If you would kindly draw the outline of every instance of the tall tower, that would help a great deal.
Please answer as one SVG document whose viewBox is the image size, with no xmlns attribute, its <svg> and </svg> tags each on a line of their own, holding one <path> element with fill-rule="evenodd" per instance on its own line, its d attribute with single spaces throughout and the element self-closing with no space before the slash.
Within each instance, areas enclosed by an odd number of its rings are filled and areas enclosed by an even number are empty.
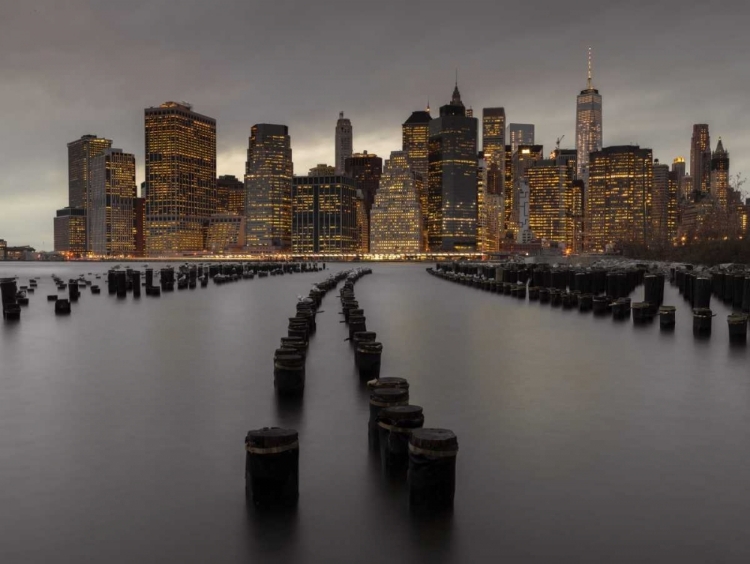
<svg viewBox="0 0 750 564">
<path fill-rule="evenodd" d="M 691 142 L 690 165 L 690 173 L 693 183 L 693 195 L 699 198 L 704 195 L 708 194 L 710 189 L 711 155 L 709 128 L 708 124 L 694 124 Z"/>
<path fill-rule="evenodd" d="M 205 228 L 209 218 L 216 208 L 216 121 L 212 118 L 194 112 L 189 104 L 170 101 L 155 107 L 145 109 L 146 239 L 148 255 L 156 255 L 203 251 L 206 233 Z"/>
<path fill-rule="evenodd" d="M 504 181 L 505 137 L 506 118 L 504 108 L 499 107 L 493 108 L 484 108 L 482 114 L 482 148 L 487 174 L 487 192 L 491 194 L 503 194 Z"/>
<path fill-rule="evenodd" d="M 508 133 L 507 138 L 512 152 L 515 152 L 520 145 L 535 145 L 535 124 L 529 124 L 511 123 L 508 127 Z"/>
<path fill-rule="evenodd" d="M 133 255 L 135 250 L 134 225 L 135 225 L 134 202 L 137 196 L 135 156 L 118 149 L 108 148 L 101 154 L 91 160 L 89 195 L 89 206 L 87 216 L 90 250 L 97 255 Z"/>
<path fill-rule="evenodd" d="M 650 206 L 650 214 L 651 230 L 648 242 L 651 245 L 661 246 L 667 244 L 669 240 L 670 174 L 669 166 L 666 163 L 660 164 L 657 158 L 653 165 L 653 185 Z"/>
<path fill-rule="evenodd" d="M 265 124 L 257 124 L 252 127 L 247 155 L 245 180 L 246 198 L 245 214 L 246 218 L 246 246 L 254 251 L 271 252 L 282 252 L 291 250 L 291 230 L 292 214 L 291 207 L 293 168 L 291 143 L 287 125 Z"/>
<path fill-rule="evenodd" d="M 723 211 L 727 209 L 729 192 L 729 154 L 724 148 L 720 137 L 715 151 L 713 152 L 711 162 L 710 185 L 711 193 L 714 198 Z"/>
<path fill-rule="evenodd" d="M 410 167 L 416 176 L 417 191 L 420 204 L 420 215 L 422 223 L 422 235 L 425 240 L 427 235 L 428 199 L 428 146 L 431 117 L 429 103 L 425 111 L 415 111 L 402 125 L 402 150 L 405 154 Z"/>
<path fill-rule="evenodd" d="M 335 136 L 335 170 L 337 175 L 343 175 L 345 172 L 345 160 L 353 155 L 353 134 L 352 125 L 349 119 L 344 117 L 344 112 L 339 112 L 339 119 L 337 120 Z"/>
<path fill-rule="evenodd" d="M 597 89 L 593 88 L 592 77 L 592 53 L 589 47 L 588 58 L 588 74 L 587 87 L 577 96 L 576 111 L 576 127 L 577 177 L 586 180 L 588 171 L 590 153 L 601 150 L 603 145 L 602 140 L 602 97 Z"/>
<path fill-rule="evenodd" d="M 478 122 L 476 118 L 466 116 L 466 111 L 456 83 L 451 102 L 440 108 L 440 116 L 430 122 L 429 154 L 428 233 L 430 250 L 475 250 L 477 245 L 477 134 Z"/>
</svg>

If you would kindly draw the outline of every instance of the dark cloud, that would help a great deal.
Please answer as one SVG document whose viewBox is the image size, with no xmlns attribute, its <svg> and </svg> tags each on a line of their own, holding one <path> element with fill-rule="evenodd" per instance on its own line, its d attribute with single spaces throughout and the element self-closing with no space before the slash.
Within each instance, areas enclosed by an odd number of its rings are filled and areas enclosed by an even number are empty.
<svg viewBox="0 0 750 564">
<path fill-rule="evenodd" d="M 0 0 L 0 106 L 3 118 L 0 139 L 0 235 L 13 243 L 52 248 L 52 215 L 67 202 L 66 143 L 88 132 L 112 138 L 116 147 L 136 153 L 142 180 L 143 108 L 171 99 L 191 101 L 197 110 L 219 120 L 219 173 L 242 175 L 249 127 L 258 121 L 289 124 L 297 173 L 305 173 L 313 164 L 333 161 L 333 131 L 338 112 L 343 109 L 354 124 L 355 148 L 385 155 L 400 147 L 400 123 L 429 99 L 434 109 L 449 99 L 456 67 L 464 101 L 480 113 L 483 106 L 505 106 L 509 121 L 536 123 L 537 140 L 551 150 L 557 137 L 565 135 L 563 145 L 574 146 L 575 95 L 585 86 L 586 47 L 594 46 L 595 83 L 604 97 L 604 145 L 633 142 L 653 148 L 655 157 L 668 162 L 677 155 L 688 157 L 692 123 L 709 122 L 714 145 L 720 135 L 732 157 L 733 172 L 750 168 L 746 95 L 750 81 L 745 66 L 749 50 L 744 27 L 750 8 L 738 2 L 697 6 L 675 1 L 522 3 L 391 0 L 377 2 L 288 0 L 238 1 L 155 0 L 118 2 L 63 0 L 26 2 Z"/>
</svg>

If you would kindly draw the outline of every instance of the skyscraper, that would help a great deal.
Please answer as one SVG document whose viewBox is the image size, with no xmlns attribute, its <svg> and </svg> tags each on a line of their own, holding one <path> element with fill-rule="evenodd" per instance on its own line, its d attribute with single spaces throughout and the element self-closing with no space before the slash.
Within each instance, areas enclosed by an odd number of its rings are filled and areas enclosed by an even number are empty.
<svg viewBox="0 0 750 564">
<path fill-rule="evenodd" d="M 709 127 L 707 124 L 694 124 L 691 142 L 690 165 L 690 174 L 693 185 L 692 194 L 694 199 L 698 199 L 702 196 L 708 194 L 710 190 L 711 154 Z"/>
<path fill-rule="evenodd" d="M 249 249 L 261 252 L 282 252 L 291 250 L 292 196 L 293 167 L 291 143 L 287 125 L 257 124 L 251 128 L 246 165 L 245 186 L 246 190 L 245 223 L 246 234 L 245 243 Z"/>
<path fill-rule="evenodd" d="M 502 195 L 490 192 L 491 187 L 496 180 L 497 165 L 493 165 L 494 171 L 490 171 L 483 152 L 479 152 L 478 156 L 477 199 L 478 218 L 477 225 L 477 250 L 483 252 L 498 252 L 502 229 Z"/>
<path fill-rule="evenodd" d="M 520 145 L 535 145 L 535 128 L 534 124 L 525 124 L 511 123 L 508 127 L 508 133 L 507 138 L 511 148 L 511 152 L 515 152 Z"/>
<path fill-rule="evenodd" d="M 86 211 L 82 208 L 77 208 L 68 207 L 57 210 L 56 215 L 53 221 L 54 229 L 54 250 L 57 252 L 68 253 L 78 256 L 86 253 Z"/>
<path fill-rule="evenodd" d="M 305 177 L 295 176 L 293 180 L 292 199 L 292 252 L 297 253 L 357 253 L 358 237 L 356 218 L 356 187 L 353 179 L 343 175 L 335 175 L 335 169 L 326 165 L 318 165 Z"/>
<path fill-rule="evenodd" d="M 370 252 L 377 254 L 400 254 L 417 253 L 422 250 L 421 221 L 421 208 L 417 190 L 416 173 L 412 167 L 407 151 L 398 152 L 394 151 L 386 161 L 380 187 L 371 211 L 370 240 Z"/>
<path fill-rule="evenodd" d="M 429 157 L 428 233 L 430 249 L 447 251 L 462 250 L 475 250 L 477 245 L 477 119 L 465 115 L 465 109 L 456 83 L 451 102 L 440 108 L 440 116 L 430 122 Z"/>
<path fill-rule="evenodd" d="M 592 67 L 591 50 L 589 48 L 587 88 L 581 91 L 577 97 L 576 108 L 576 125 L 577 177 L 585 180 L 588 168 L 590 153 L 601 150 L 603 145 L 602 124 L 602 97 L 592 83 Z"/>
<path fill-rule="evenodd" d="M 368 218 L 378 189 L 381 176 L 383 162 L 381 158 L 364 150 L 363 152 L 354 154 L 346 158 L 344 174 L 354 179 L 357 189 L 362 191 L 365 208 Z"/>
<path fill-rule="evenodd" d="M 155 107 L 145 109 L 146 210 L 147 251 L 150 256 L 165 254 L 203 251 L 206 226 L 216 207 L 216 121 L 212 118 L 194 112 L 189 104 L 169 101 Z"/>
<path fill-rule="evenodd" d="M 729 184 L 729 154 L 724 148 L 720 137 L 716 149 L 712 155 L 711 163 L 710 186 L 711 194 L 721 210 L 727 210 L 730 187 Z"/>
<path fill-rule="evenodd" d="M 590 154 L 589 183 L 585 200 L 586 246 L 588 251 L 603 251 L 610 245 L 625 243 L 645 244 L 648 240 L 650 197 L 653 185 L 652 150 L 630 145 L 606 147 Z"/>
<path fill-rule="evenodd" d="M 648 241 L 649 245 L 664 246 L 669 242 L 669 215 L 670 193 L 670 172 L 668 164 L 662 164 L 655 160 L 653 166 L 653 186 L 651 199 L 650 214 L 651 229 Z"/>
<path fill-rule="evenodd" d="M 406 154 L 411 169 L 417 174 L 419 187 L 418 192 L 422 222 L 422 237 L 426 241 L 427 234 L 428 200 L 428 173 L 429 169 L 428 150 L 430 121 L 432 120 L 429 105 L 425 111 L 415 111 L 402 125 L 402 149 Z"/>
<path fill-rule="evenodd" d="M 345 160 L 353 155 L 353 134 L 352 125 L 349 119 L 344 117 L 344 112 L 340 112 L 336 126 L 335 137 L 335 170 L 337 175 L 343 175 L 345 172 Z"/>
<path fill-rule="evenodd" d="M 676 157 L 673 161 L 671 171 L 673 180 L 677 186 L 681 191 L 683 184 L 683 179 L 686 175 L 686 165 L 684 157 Z M 680 196 L 688 197 L 690 194 L 684 194 L 680 192 Z"/>
<path fill-rule="evenodd" d="M 89 205 L 87 216 L 89 250 L 97 255 L 117 256 L 135 254 L 135 228 L 134 201 L 137 196 L 135 158 L 133 154 L 125 153 L 120 149 L 108 148 L 90 161 Z"/>
<path fill-rule="evenodd" d="M 518 145 L 512 155 L 511 165 L 512 173 L 512 207 L 510 211 L 510 229 L 515 231 L 519 221 L 520 213 L 518 193 L 523 184 L 528 191 L 529 189 L 526 176 L 526 171 L 534 165 L 534 163 L 544 160 L 543 145 Z"/>
<path fill-rule="evenodd" d="M 525 174 L 528 181 L 529 193 L 529 227 L 536 238 L 558 243 L 566 242 L 566 197 L 572 189 L 573 181 L 573 172 L 562 157 L 531 162 Z"/>
<path fill-rule="evenodd" d="M 68 172 L 69 194 L 69 207 L 86 209 L 88 205 L 88 190 L 90 178 L 90 161 L 112 146 L 112 140 L 101 138 L 95 135 L 84 135 L 78 140 L 68 143 Z"/>
<path fill-rule="evenodd" d="M 482 151 L 487 172 L 487 193 L 503 195 L 504 183 L 505 139 L 506 118 L 504 108 L 500 107 L 484 108 L 482 115 Z"/>
</svg>

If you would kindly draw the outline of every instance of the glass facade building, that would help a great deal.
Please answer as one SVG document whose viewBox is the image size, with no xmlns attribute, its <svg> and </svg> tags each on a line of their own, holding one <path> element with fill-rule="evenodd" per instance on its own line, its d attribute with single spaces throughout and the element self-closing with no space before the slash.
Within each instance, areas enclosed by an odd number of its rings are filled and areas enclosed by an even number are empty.
<svg viewBox="0 0 750 564">
<path fill-rule="evenodd" d="M 577 97 L 576 106 L 576 140 L 577 162 L 576 174 L 578 178 L 586 179 L 588 173 L 590 153 L 601 150 L 603 146 L 602 97 L 598 90 L 593 87 L 592 80 L 591 51 L 589 50 L 588 80 L 586 89 L 582 90 Z"/>
<path fill-rule="evenodd" d="M 691 142 L 690 165 L 690 175 L 692 179 L 692 197 L 694 200 L 709 193 L 710 189 L 711 159 L 712 159 L 709 130 L 708 124 L 694 124 Z"/>
<path fill-rule="evenodd" d="M 75 255 L 83 255 L 86 251 L 86 209 L 67 207 L 62 209 L 57 210 L 54 220 L 54 250 L 57 252 L 71 253 Z"/>
<path fill-rule="evenodd" d="M 344 176 L 324 173 L 335 172 L 325 165 L 319 165 L 306 177 L 294 177 L 292 191 L 292 252 L 297 254 L 314 253 L 356 253 L 358 244 L 358 227 L 356 221 L 356 187 L 354 179 Z"/>
<path fill-rule="evenodd" d="M 650 224 L 650 209 L 653 186 L 653 159 L 651 149 L 643 149 L 638 146 L 629 145 L 607 147 L 590 155 L 589 181 L 585 203 L 586 237 L 586 250 L 597 252 L 605 251 L 608 246 L 626 242 L 645 244 L 648 240 Z"/>
<path fill-rule="evenodd" d="M 134 224 L 134 201 L 137 196 L 135 161 L 135 156 L 118 149 L 106 149 L 103 153 L 91 160 L 91 168 L 89 192 L 89 205 L 87 216 L 89 250 L 97 255 L 117 256 L 124 255 L 134 255 L 135 249 Z"/>
<path fill-rule="evenodd" d="M 252 127 L 247 156 L 245 181 L 246 189 L 246 208 L 243 214 L 246 218 L 246 245 L 249 250 L 261 252 L 288 252 L 292 246 L 292 188 L 293 168 L 291 143 L 287 125 L 257 124 Z"/>
<path fill-rule="evenodd" d="M 381 185 L 371 211 L 370 240 L 370 252 L 376 254 L 404 254 L 417 253 L 423 250 L 421 230 L 422 222 L 417 179 L 417 174 L 411 166 L 407 151 L 393 152 L 386 162 L 381 181 Z"/>
<path fill-rule="evenodd" d="M 217 190 L 217 206 L 215 212 L 219 214 L 241 215 L 245 215 L 245 183 L 233 175 L 223 175 L 218 177 L 216 182 Z"/>
<path fill-rule="evenodd" d="M 369 221 L 372 206 L 379 188 L 383 163 L 382 159 L 375 154 L 371 154 L 364 150 L 363 153 L 357 153 L 353 155 L 345 160 L 345 174 L 355 180 L 355 184 L 357 188 L 362 194 L 364 207 L 367 220 Z"/>
<path fill-rule="evenodd" d="M 166 102 L 157 107 L 147 108 L 145 112 L 145 148 L 147 253 L 151 256 L 203 251 L 205 244 L 205 234 L 209 219 L 216 209 L 216 121 L 212 118 L 194 112 L 188 103 Z"/>
<path fill-rule="evenodd" d="M 418 177 L 418 194 L 420 205 L 420 213 L 422 220 L 422 229 L 423 247 L 426 248 L 427 234 L 428 198 L 427 182 L 429 169 L 429 147 L 430 123 L 432 119 L 429 107 L 424 111 L 415 111 L 402 125 L 402 149 L 406 154 L 410 166 Z"/>
<path fill-rule="evenodd" d="M 345 172 L 345 160 L 353 155 L 353 128 L 350 120 L 344 117 L 344 112 L 339 112 L 339 118 L 337 121 L 335 133 L 335 173 L 342 176 Z"/>
<path fill-rule="evenodd" d="M 478 119 L 467 116 L 457 85 L 450 103 L 440 107 L 440 116 L 430 122 L 428 190 L 428 242 L 431 251 L 474 251 L 477 247 L 477 138 Z"/>
<path fill-rule="evenodd" d="M 521 145 L 535 145 L 535 128 L 534 124 L 527 124 L 511 123 L 508 127 L 507 141 L 511 148 L 511 152 L 515 152 Z"/>
</svg>

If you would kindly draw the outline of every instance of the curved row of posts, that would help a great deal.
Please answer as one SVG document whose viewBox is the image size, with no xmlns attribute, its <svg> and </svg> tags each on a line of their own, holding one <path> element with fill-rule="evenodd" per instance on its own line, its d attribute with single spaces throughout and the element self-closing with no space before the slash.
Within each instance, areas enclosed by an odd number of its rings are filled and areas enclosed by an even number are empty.
<svg viewBox="0 0 750 564">
<path fill-rule="evenodd" d="M 299 439 L 297 430 L 274 427 L 266 427 L 248 431 L 245 438 L 245 498 L 257 505 L 273 505 L 292 506 L 296 504 L 299 496 Z M 342 271 L 313 286 L 307 297 L 298 299 L 295 317 L 289 318 L 287 336 L 281 338 L 280 347 L 274 352 L 274 387 L 277 394 L 283 397 L 293 396 L 302 397 L 305 385 L 305 362 L 311 336 L 316 330 L 316 316 L 325 296 L 353 271 Z"/>
<path fill-rule="evenodd" d="M 398 377 L 380 377 L 383 344 L 376 341 L 377 333 L 367 330 L 364 312 L 355 296 L 354 285 L 359 277 L 351 276 L 346 280 L 340 295 L 343 316 L 349 331 L 349 341 L 354 349 L 354 361 L 361 380 L 366 382 L 370 391 L 369 406 L 368 439 L 371 448 L 379 451 L 381 464 L 384 474 L 392 478 L 407 478 L 410 507 L 436 509 L 452 507 L 455 493 L 455 468 L 458 446 L 457 436 L 450 429 L 424 428 L 424 415 L 422 406 L 410 405 L 409 384 L 406 379 Z"/>
<path fill-rule="evenodd" d="M 130 293 L 135 298 L 140 298 L 143 287 L 147 296 L 158 297 L 162 291 L 173 291 L 176 285 L 178 290 L 195 289 L 199 283 L 202 288 L 207 287 L 209 280 L 213 279 L 216 284 L 221 284 L 260 277 L 309 272 L 317 272 L 325 268 L 325 263 L 320 268 L 317 263 L 295 262 L 265 262 L 261 263 L 229 263 L 187 264 L 176 267 L 170 266 L 155 270 L 145 265 L 145 280 L 141 282 L 141 271 L 128 268 L 123 270 L 118 266 L 107 271 L 105 280 L 109 294 L 125 299 Z M 52 278 L 58 292 L 67 292 L 67 298 L 60 297 L 57 293 L 47 295 L 47 301 L 53 303 L 56 315 L 70 315 L 71 305 L 79 300 L 82 289 L 89 288 L 93 295 L 101 294 L 101 287 L 93 282 L 102 278 L 99 274 L 95 275 L 95 280 L 91 280 L 92 273 L 88 273 L 88 277 L 82 274 L 67 281 L 53 274 Z M 3 318 L 9 321 L 16 321 L 20 319 L 21 307 L 29 304 L 29 294 L 33 294 L 38 287 L 39 278 L 31 278 L 28 285 L 17 286 L 18 277 L 0 279 L 0 294 L 2 298 Z"/>
<path fill-rule="evenodd" d="M 717 268 L 701 271 L 696 270 L 690 265 L 683 266 L 670 268 L 670 282 L 678 288 L 679 292 L 692 307 L 694 323 L 693 328 L 695 334 L 704 337 L 710 336 L 712 327 L 712 319 L 715 315 L 710 307 L 712 295 L 734 310 L 727 317 L 730 343 L 747 343 L 748 315 L 750 308 L 750 273 L 746 271 L 744 265 L 733 265 L 729 269 Z"/>
</svg>

